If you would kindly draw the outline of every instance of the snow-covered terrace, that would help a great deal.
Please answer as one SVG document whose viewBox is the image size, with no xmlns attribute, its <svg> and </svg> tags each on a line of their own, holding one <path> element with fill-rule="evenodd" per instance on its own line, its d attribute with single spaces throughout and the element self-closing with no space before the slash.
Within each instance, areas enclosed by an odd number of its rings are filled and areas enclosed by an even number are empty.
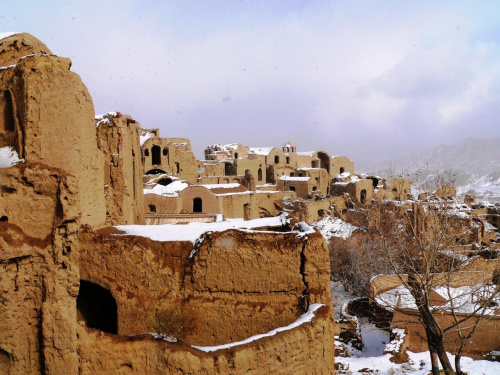
<svg viewBox="0 0 500 375">
<path fill-rule="evenodd" d="M 124 232 L 116 235 L 119 236 L 128 235 L 145 237 L 155 241 L 165 242 L 174 241 L 190 241 L 194 244 L 201 235 L 208 232 L 220 232 L 231 229 L 237 229 L 247 231 L 251 231 L 261 227 L 278 228 L 287 225 L 287 214 L 274 217 L 250 220 L 245 221 L 242 219 L 230 219 L 227 221 L 211 223 L 190 223 L 186 225 L 176 225 L 172 224 L 156 225 L 122 225 L 114 227 L 118 230 Z M 293 231 L 300 235 L 305 235 L 310 233 L 314 233 L 314 229 L 304 222 Z"/>
</svg>

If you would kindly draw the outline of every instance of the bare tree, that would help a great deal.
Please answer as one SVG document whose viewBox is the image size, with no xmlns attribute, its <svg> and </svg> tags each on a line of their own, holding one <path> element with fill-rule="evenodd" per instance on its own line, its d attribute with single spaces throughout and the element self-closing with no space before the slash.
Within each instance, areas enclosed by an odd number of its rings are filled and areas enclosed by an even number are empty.
<svg viewBox="0 0 500 375">
<path fill-rule="evenodd" d="M 373 246 L 383 255 L 389 269 L 398 277 L 400 282 L 409 292 L 413 298 L 416 308 L 413 312 L 395 305 L 391 307 L 407 314 L 413 314 L 424 327 L 430 353 L 433 374 L 439 374 L 439 361 L 443 369 L 448 373 L 455 373 L 445 351 L 444 335 L 456 333 L 462 342 L 456 358 L 455 365 L 457 373 L 461 375 L 460 358 L 468 341 L 475 332 L 478 326 L 490 316 L 492 306 L 500 291 L 497 285 L 481 285 L 474 292 L 479 294 L 472 308 L 464 312 L 463 296 L 457 295 L 453 286 L 462 275 L 459 258 L 447 254 L 446 250 L 453 249 L 457 243 L 470 243 L 474 233 L 472 222 L 461 210 L 462 206 L 454 199 L 448 196 L 446 186 L 440 190 L 441 196 L 425 195 L 425 201 L 415 202 L 410 206 L 396 202 L 373 201 L 367 211 L 367 233 L 371 238 Z M 436 307 L 433 299 L 437 288 L 445 288 L 447 300 Z M 447 326 L 442 326 L 437 317 L 445 311 L 453 316 L 453 323 Z"/>
</svg>

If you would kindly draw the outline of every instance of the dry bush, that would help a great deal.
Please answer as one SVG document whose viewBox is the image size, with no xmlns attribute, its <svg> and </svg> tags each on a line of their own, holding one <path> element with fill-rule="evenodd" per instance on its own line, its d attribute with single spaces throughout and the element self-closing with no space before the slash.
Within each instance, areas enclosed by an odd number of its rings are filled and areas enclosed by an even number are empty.
<svg viewBox="0 0 500 375">
<path fill-rule="evenodd" d="M 329 243 L 331 272 L 333 276 L 341 282 L 347 290 L 361 297 L 369 297 L 370 283 L 371 278 L 379 274 L 388 273 L 390 269 L 387 266 L 384 258 L 368 234 L 360 232 L 345 240 L 337 239 Z"/>
<path fill-rule="evenodd" d="M 168 309 L 157 310 L 154 317 L 153 328 L 155 332 L 167 336 L 171 336 L 182 340 L 196 329 L 196 317 L 193 312 L 187 310 L 183 311 L 177 308 L 166 308 Z"/>
</svg>

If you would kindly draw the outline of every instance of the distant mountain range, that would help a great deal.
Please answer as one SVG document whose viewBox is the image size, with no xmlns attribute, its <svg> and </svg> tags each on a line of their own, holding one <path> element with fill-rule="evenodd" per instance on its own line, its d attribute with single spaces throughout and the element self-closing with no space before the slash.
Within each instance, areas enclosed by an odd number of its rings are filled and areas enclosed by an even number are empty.
<svg viewBox="0 0 500 375">
<path fill-rule="evenodd" d="M 469 138 L 459 144 L 451 145 L 441 145 L 434 148 L 429 151 L 396 158 L 390 161 L 385 161 L 379 164 L 373 164 L 364 168 L 368 173 L 388 177 L 390 165 L 395 171 L 405 170 L 412 176 L 425 169 L 426 173 L 434 175 L 438 172 L 445 171 L 454 176 L 458 193 L 462 194 L 470 190 L 477 195 L 477 200 L 487 200 L 493 202 L 500 202 L 500 138 L 488 139 L 477 139 Z"/>
</svg>

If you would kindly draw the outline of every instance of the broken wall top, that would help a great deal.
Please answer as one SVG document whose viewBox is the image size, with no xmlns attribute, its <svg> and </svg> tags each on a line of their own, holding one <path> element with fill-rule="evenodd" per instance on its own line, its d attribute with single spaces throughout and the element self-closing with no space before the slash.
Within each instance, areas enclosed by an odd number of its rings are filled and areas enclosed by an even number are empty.
<svg viewBox="0 0 500 375">
<path fill-rule="evenodd" d="M 1 37 L 6 34 L 0 34 L 0 67 L 3 67 L 17 64 L 20 58 L 28 55 L 37 54 L 52 54 L 49 48 L 42 42 L 33 36 L 27 33 L 17 33 L 3 38 Z"/>
</svg>

